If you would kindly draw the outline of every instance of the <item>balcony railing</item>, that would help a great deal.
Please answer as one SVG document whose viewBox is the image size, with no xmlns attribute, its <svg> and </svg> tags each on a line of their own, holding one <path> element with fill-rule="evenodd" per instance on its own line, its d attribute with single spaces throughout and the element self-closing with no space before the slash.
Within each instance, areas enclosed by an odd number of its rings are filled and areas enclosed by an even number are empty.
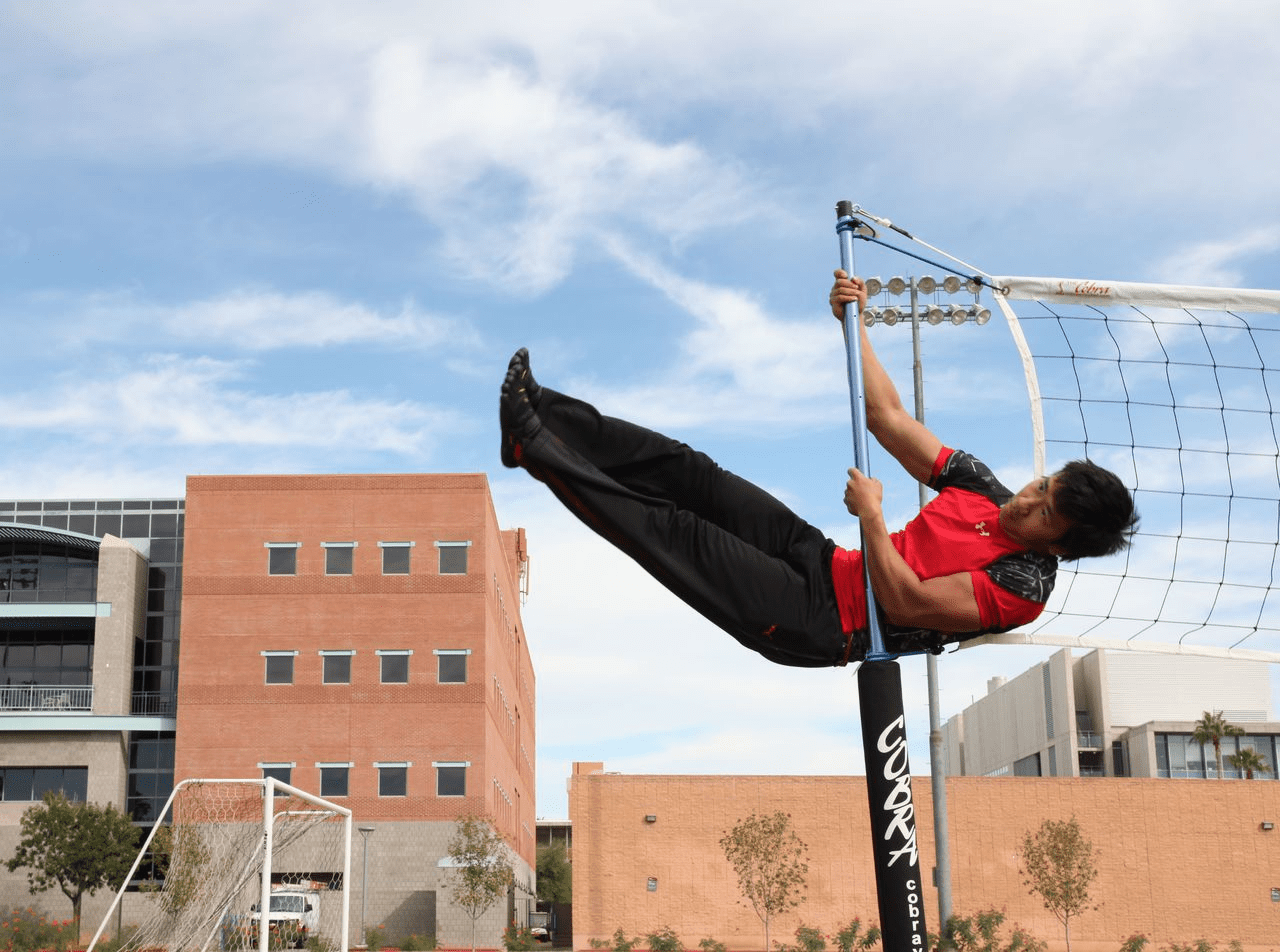
<svg viewBox="0 0 1280 952">
<path fill-rule="evenodd" d="M 1079 748 L 1100 749 L 1102 746 L 1100 734 L 1092 731 L 1086 731 L 1082 730 L 1077 732 L 1077 744 Z"/>
<path fill-rule="evenodd" d="M 176 695 L 172 692 L 142 692 L 136 691 L 132 693 L 131 713 L 135 715 L 162 715 L 173 714 L 176 709 Z"/>
<path fill-rule="evenodd" d="M 92 711 L 94 690 L 92 685 L 0 685 L 0 713 L 39 711 L 43 713 L 80 713 Z"/>
</svg>

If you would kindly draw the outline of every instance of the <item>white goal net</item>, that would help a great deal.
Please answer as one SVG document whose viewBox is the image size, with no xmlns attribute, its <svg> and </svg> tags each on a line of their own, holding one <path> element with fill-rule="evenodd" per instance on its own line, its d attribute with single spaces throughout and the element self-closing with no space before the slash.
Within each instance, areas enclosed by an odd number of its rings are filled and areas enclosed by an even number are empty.
<svg viewBox="0 0 1280 952">
<path fill-rule="evenodd" d="M 178 784 L 143 846 L 126 884 L 149 862 L 151 874 L 141 888 L 153 893 L 152 911 L 135 929 L 125 931 L 121 952 L 144 950 L 241 952 L 303 948 L 316 952 L 344 952 L 348 949 L 351 811 L 270 778 L 263 780 L 187 780 Z M 123 887 L 88 947 L 93 952 L 123 895 Z"/>
</svg>

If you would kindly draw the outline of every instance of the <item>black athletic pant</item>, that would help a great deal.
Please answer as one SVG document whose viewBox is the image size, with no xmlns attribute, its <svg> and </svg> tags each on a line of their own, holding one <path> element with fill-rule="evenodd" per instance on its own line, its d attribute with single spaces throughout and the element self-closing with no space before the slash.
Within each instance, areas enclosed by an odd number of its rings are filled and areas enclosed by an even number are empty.
<svg viewBox="0 0 1280 952">
<path fill-rule="evenodd" d="M 751 649 L 780 664 L 813 667 L 841 664 L 846 654 L 846 637 L 842 632 L 830 574 L 834 544 L 778 500 L 684 444 L 634 424 L 601 415 L 593 406 L 543 387 L 537 409 L 544 429 L 522 447 L 521 465 L 547 486 L 579 519 L 630 557 L 684 602 Z M 853 661 L 863 656 L 860 639 L 854 645 Z"/>
</svg>

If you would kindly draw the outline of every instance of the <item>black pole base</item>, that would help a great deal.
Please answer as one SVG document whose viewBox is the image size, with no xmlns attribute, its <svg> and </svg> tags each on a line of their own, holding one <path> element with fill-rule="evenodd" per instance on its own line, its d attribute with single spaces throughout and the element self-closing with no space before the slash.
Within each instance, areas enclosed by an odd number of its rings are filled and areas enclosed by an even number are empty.
<svg viewBox="0 0 1280 952">
<path fill-rule="evenodd" d="M 915 952 L 926 948 L 927 936 L 917 842 L 915 816 L 905 728 L 900 669 L 895 661 L 864 661 L 857 674 L 877 890 L 882 936 L 882 948 L 887 952 Z"/>
</svg>

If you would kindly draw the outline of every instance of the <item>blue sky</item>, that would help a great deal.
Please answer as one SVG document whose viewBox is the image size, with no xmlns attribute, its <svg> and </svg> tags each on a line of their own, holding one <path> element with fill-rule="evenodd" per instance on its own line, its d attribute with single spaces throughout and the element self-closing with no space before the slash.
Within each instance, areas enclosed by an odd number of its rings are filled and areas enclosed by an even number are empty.
<svg viewBox="0 0 1280 952">
<path fill-rule="evenodd" d="M 851 443 L 841 340 L 824 302 L 837 255 L 833 204 L 850 198 L 990 272 L 1280 288 L 1276 2 L 1078 2 L 1053 13 L 1040 4 L 655 2 L 142 3 L 0 3 L 0 437 L 0 495 L 11 498 L 181 495 L 187 473 L 486 471 L 503 525 L 529 529 L 533 588 L 524 615 L 539 681 L 539 816 L 565 815 L 564 780 L 574 759 L 629 772 L 861 773 L 855 688 L 849 671 L 791 671 L 766 664 L 694 616 L 564 514 L 535 482 L 499 466 L 495 403 L 508 354 L 526 344 L 544 381 L 685 439 L 773 491 L 845 545 L 857 535 L 840 502 Z M 930 422 L 945 440 L 978 452 L 1015 485 L 1031 475 L 1016 360 L 995 321 L 931 338 L 924 353 Z M 984 693 L 987 677 L 1017 674 L 1049 652 L 1039 648 L 984 647 L 942 659 L 944 717 Z M 923 660 L 904 660 L 915 772 L 928 771 Z M 906 335 L 884 330 L 880 350 L 904 388 L 911 381 Z M 911 515 L 915 489 L 882 466 L 891 522 Z M 900 258 L 859 248 L 865 273 L 913 273 Z"/>
</svg>

